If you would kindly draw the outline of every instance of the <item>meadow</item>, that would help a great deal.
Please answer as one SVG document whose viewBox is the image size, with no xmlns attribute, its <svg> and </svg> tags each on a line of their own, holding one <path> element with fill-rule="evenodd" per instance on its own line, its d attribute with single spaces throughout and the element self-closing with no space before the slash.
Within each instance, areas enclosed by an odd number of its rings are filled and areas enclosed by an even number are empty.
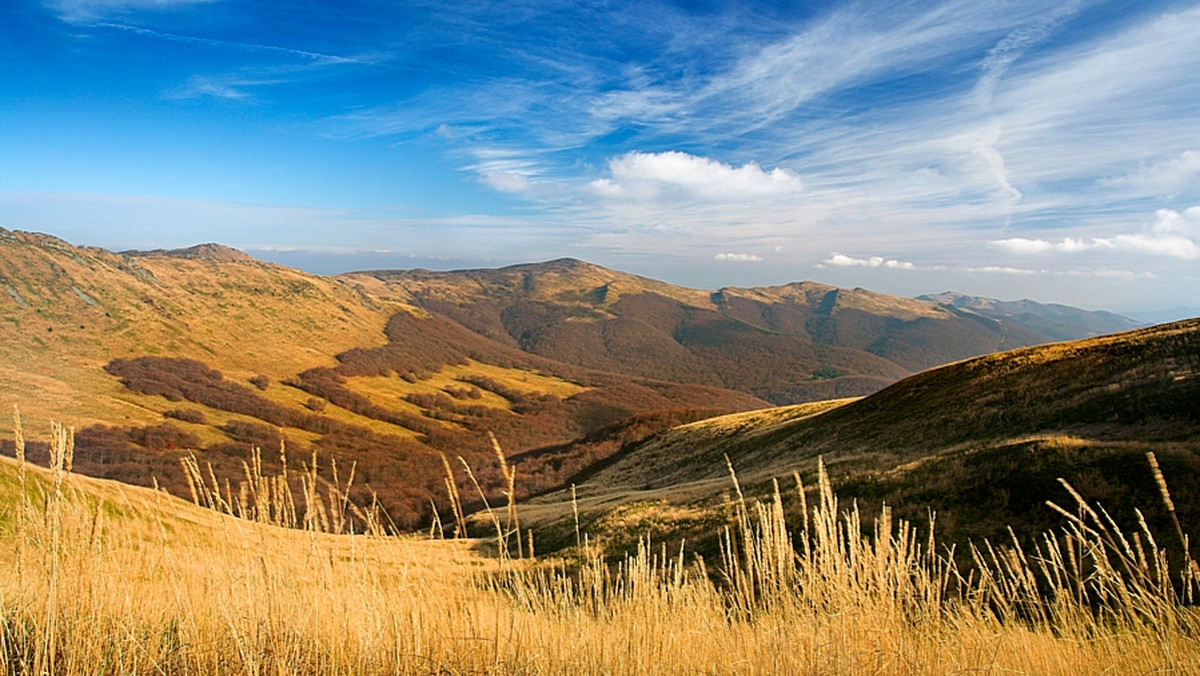
<svg viewBox="0 0 1200 676">
<path fill-rule="evenodd" d="M 579 545 L 553 558 L 531 558 L 528 537 L 516 530 L 513 511 L 496 505 L 494 537 L 471 539 L 324 532 L 352 522 L 328 516 L 347 510 L 342 483 L 321 479 L 312 465 L 295 500 L 281 494 L 288 485 L 247 465 L 248 485 L 237 500 L 242 519 L 155 491 L 71 474 L 73 433 L 54 425 L 49 468 L 36 467 L 24 460 L 18 421 L 17 459 L 0 458 L 0 670 L 4 674 L 576 674 L 725 674 L 1200 673 L 1200 617 L 1193 605 L 1200 574 L 1195 560 L 1168 560 L 1164 543 L 1184 533 L 1121 532 L 1104 511 L 1085 502 L 1060 506 L 1063 526 L 1034 542 L 978 545 L 969 572 L 937 544 L 927 525 L 893 520 L 888 510 L 866 524 L 854 504 L 839 502 L 822 470 L 815 486 L 801 486 L 798 475 L 765 501 L 745 500 L 731 472 L 732 501 L 718 559 L 702 561 L 683 548 L 669 550 L 649 541 L 620 563 L 606 564 L 579 531 Z M 802 523 L 785 520 L 781 492 L 804 500 Z M 296 518 L 295 505 L 320 503 L 326 518 Z M 286 514 L 298 528 L 275 526 Z"/>
</svg>

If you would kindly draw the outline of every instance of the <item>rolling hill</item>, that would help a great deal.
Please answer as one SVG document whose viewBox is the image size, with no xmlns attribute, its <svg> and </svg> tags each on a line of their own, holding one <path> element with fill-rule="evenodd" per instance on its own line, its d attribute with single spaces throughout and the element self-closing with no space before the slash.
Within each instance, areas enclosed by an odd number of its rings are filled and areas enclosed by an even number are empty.
<svg viewBox="0 0 1200 676">
<path fill-rule="evenodd" d="M 117 253 L 75 246 L 46 235 L 0 231 L 0 312 L 0 388 L 8 405 L 20 405 L 33 438 L 44 436 L 50 419 L 77 427 L 78 472 L 145 485 L 156 481 L 180 496 L 188 491 L 179 463 L 187 449 L 197 449 L 202 463 L 211 463 L 218 477 L 236 482 L 251 446 L 264 447 L 271 462 L 285 440 L 292 458 L 307 458 L 312 451 L 358 467 L 356 497 L 367 502 L 377 498 L 406 528 L 428 519 L 433 505 L 444 505 L 442 452 L 469 460 L 485 490 L 492 494 L 503 486 L 489 432 L 510 452 L 564 443 L 631 416 L 666 409 L 700 409 L 710 414 L 766 406 L 766 402 L 744 393 L 709 386 L 625 376 L 553 361 L 491 340 L 387 294 L 375 295 L 351 279 L 317 276 L 259 261 L 220 245 L 203 245 L 184 250 Z M 456 461 L 464 490 L 474 489 Z M 32 458 L 44 450 L 34 444 Z"/>
<path fill-rule="evenodd" d="M 753 495 L 769 491 L 773 477 L 789 480 L 795 470 L 812 486 L 818 457 L 823 459 L 842 497 L 857 498 L 869 512 L 886 501 L 897 515 L 920 523 L 934 509 L 943 540 L 1006 539 L 1009 524 L 1020 536 L 1042 531 L 1061 520 L 1043 501 L 1073 502 L 1057 479 L 1062 476 L 1087 497 L 1098 500 L 1117 518 L 1129 521 L 1136 506 L 1161 533 L 1172 530 L 1145 453 L 1154 451 L 1172 488 L 1179 519 L 1194 525 L 1200 514 L 1200 318 L 1098 338 L 1027 348 L 972 359 L 919 373 L 866 398 L 748 412 L 680 426 L 623 449 L 579 479 L 576 494 L 597 538 L 609 537 L 624 547 L 641 535 L 701 538 L 727 503 L 732 486 L 725 458 L 737 469 L 742 488 Z M 540 523 L 546 534 L 542 542 L 568 540 L 570 496 L 561 492 L 534 500 L 523 515 L 527 523 Z"/>
<path fill-rule="evenodd" d="M 489 432 L 521 468 L 518 496 L 551 491 L 632 443 L 672 426 L 717 414 L 763 408 L 771 401 L 795 401 L 870 393 L 918 369 L 1010 345 L 1045 341 L 1048 336 L 1016 322 L 953 306 L 807 282 L 765 289 L 692 290 L 572 260 L 459 272 L 389 271 L 322 277 L 261 261 L 214 243 L 179 250 L 118 253 L 74 246 L 46 234 L 0 231 L 0 391 L 22 408 L 33 437 L 43 436 L 51 418 L 77 427 L 77 471 L 149 486 L 155 480 L 178 495 L 188 495 L 179 459 L 192 449 L 233 490 L 251 447 L 265 448 L 270 463 L 283 443 L 293 463 L 314 453 L 356 467 L 356 500 L 379 500 L 403 528 L 425 523 L 446 506 L 443 455 L 470 463 L 484 493 L 495 498 L 506 488 Z M 479 496 L 460 463 L 451 463 L 463 494 Z M 1085 334 L 1095 326 L 1063 320 Z"/>
</svg>

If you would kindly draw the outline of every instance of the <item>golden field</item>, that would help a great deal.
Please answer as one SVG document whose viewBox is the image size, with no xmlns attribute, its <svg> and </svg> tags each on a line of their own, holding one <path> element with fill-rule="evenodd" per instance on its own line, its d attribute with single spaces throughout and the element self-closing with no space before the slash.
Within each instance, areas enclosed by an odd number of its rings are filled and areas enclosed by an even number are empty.
<svg viewBox="0 0 1200 676">
<path fill-rule="evenodd" d="M 0 469 L 0 672 L 11 674 L 565 674 L 569 673 L 862 674 L 1127 674 L 1200 672 L 1200 618 L 1190 605 L 1200 571 L 1192 561 L 1168 561 L 1157 551 L 1176 533 L 1121 533 L 1085 505 L 1065 505 L 1064 528 L 1023 550 L 985 546 L 978 552 L 976 573 L 960 573 L 922 529 L 881 516 L 872 526 L 836 500 L 822 471 L 819 487 L 800 488 L 807 518 L 789 528 L 778 497 L 761 503 L 736 500 L 728 516 L 720 560 L 699 561 L 685 549 L 667 551 L 650 542 L 617 566 L 606 566 L 583 545 L 560 558 L 534 560 L 495 556 L 497 541 L 342 535 L 288 529 L 219 514 L 157 492 L 70 474 L 70 430 L 58 429 L 52 470 L 3 458 Z M 502 524 L 500 537 L 521 537 Z"/>
</svg>

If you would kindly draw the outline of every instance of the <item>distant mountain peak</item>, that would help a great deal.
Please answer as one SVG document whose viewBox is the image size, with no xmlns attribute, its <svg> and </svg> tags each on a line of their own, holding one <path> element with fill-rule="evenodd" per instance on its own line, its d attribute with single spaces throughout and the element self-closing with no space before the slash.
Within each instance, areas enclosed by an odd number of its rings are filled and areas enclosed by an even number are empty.
<svg viewBox="0 0 1200 676">
<path fill-rule="evenodd" d="M 601 267 L 579 259 L 571 257 L 562 257 L 555 259 L 539 262 L 515 264 L 507 267 L 514 268 L 594 268 Z"/>
<path fill-rule="evenodd" d="M 1080 338 L 1081 328 L 1085 337 L 1121 332 L 1143 327 L 1144 323 L 1106 311 L 1091 311 L 1058 304 L 1041 303 L 1026 299 L 1015 301 L 1005 301 L 947 291 L 941 293 L 918 296 L 917 300 L 935 303 L 994 319 L 1020 322 L 1056 340 L 1070 340 Z"/>
<path fill-rule="evenodd" d="M 17 230 L 10 230 L 0 227 L 0 242 L 24 244 L 62 249 L 72 249 L 77 248 L 63 240 L 50 234 Z"/>
<path fill-rule="evenodd" d="M 121 252 L 125 255 L 133 257 L 159 257 L 217 261 L 226 262 L 254 262 L 255 258 L 237 249 L 216 243 L 202 243 L 191 247 L 175 249 L 158 249 L 145 251 L 137 250 L 130 250 Z"/>
</svg>

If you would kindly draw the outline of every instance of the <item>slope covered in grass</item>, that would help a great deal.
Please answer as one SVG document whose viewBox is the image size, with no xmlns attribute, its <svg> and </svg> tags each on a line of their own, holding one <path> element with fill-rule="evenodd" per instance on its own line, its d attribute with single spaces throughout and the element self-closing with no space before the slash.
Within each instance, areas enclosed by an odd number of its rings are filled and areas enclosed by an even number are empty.
<svg viewBox="0 0 1200 676">
<path fill-rule="evenodd" d="M 0 390 L 35 422 L 54 418 L 78 427 L 78 471 L 188 494 L 179 460 L 192 448 L 222 481 L 239 482 L 242 458 L 254 445 L 267 450 L 267 462 L 275 462 L 280 443 L 296 458 L 315 452 L 357 469 L 356 498 L 376 497 L 400 525 L 426 527 L 447 506 L 442 453 L 453 463 L 456 484 L 475 500 L 475 490 L 456 455 L 472 466 L 485 495 L 496 500 L 507 488 L 488 434 L 494 434 L 506 454 L 522 454 L 530 478 L 512 489 L 522 497 L 592 476 L 633 438 L 623 432 L 601 442 L 589 437 L 631 419 L 629 430 L 665 411 L 681 420 L 766 406 L 756 394 L 784 400 L 869 392 L 920 366 L 1037 337 L 1008 322 L 949 306 L 809 283 L 762 289 L 691 290 L 570 260 L 484 271 L 381 273 L 320 277 L 262 262 L 215 244 L 173 251 L 114 253 L 74 246 L 45 235 L 3 231 L 0 240 Z M 889 404 L 874 414 L 859 403 L 833 434 L 877 455 L 896 437 L 914 449 L 920 433 L 910 424 L 926 415 Z M 710 476 L 721 473 L 721 452 L 655 473 L 658 485 L 686 480 L 706 465 Z M 985 410 L 975 423 L 956 425 L 963 441 L 996 427 Z M 821 453 L 828 432 L 798 433 L 793 443 Z M 754 470 L 764 466 L 749 448 L 745 459 L 733 448 L 734 460 Z M 787 459 L 764 436 L 761 451 Z M 890 431 L 860 438 L 862 429 Z"/>
<path fill-rule="evenodd" d="M 1153 450 L 1177 489 L 1175 503 L 1186 521 L 1200 516 L 1200 322 L 1192 320 L 1093 339 L 1029 348 L 973 359 L 918 374 L 864 399 L 836 402 L 817 414 L 810 408 L 774 409 L 696 423 L 674 429 L 630 448 L 576 488 L 585 510 L 598 514 L 623 504 L 718 505 L 728 490 L 727 456 L 749 490 L 767 491 L 770 477 L 788 477 L 796 469 L 811 481 L 817 458 L 823 456 L 840 491 L 874 510 L 885 502 L 913 520 L 931 508 L 939 513 L 939 526 L 950 540 L 1005 536 L 1008 524 L 1025 536 L 1042 529 L 1058 517 L 1043 502 L 1070 498 L 1058 480 L 1059 476 L 1083 487 L 1128 522 L 1134 507 L 1142 507 L 1151 523 L 1163 528 L 1170 524 L 1144 455 Z M 531 510 L 564 531 L 568 517 L 567 494 L 542 497 Z M 657 531 L 670 533 L 670 518 L 664 518 Z"/>
<path fill-rule="evenodd" d="M 803 524 L 787 524 L 778 498 L 763 505 L 735 500 L 726 519 L 731 529 L 726 552 L 702 565 L 684 549 L 660 552 L 648 545 L 620 565 L 608 567 L 592 551 L 578 550 L 573 563 L 485 558 L 479 541 L 418 540 L 295 531 L 214 514 L 153 491 L 71 475 L 60 461 L 52 472 L 0 458 L 0 672 L 63 674 L 348 674 L 465 673 L 684 674 L 704 673 L 939 674 L 982 672 L 1135 674 L 1148 670 L 1185 673 L 1200 660 L 1195 613 L 1186 607 L 1198 585 L 1186 567 L 1162 568 L 1154 553 L 1130 554 L 1083 530 L 1033 555 L 1046 557 L 1047 568 L 1033 567 L 1011 550 L 999 549 L 985 576 L 965 580 L 906 525 L 885 517 L 869 527 L 854 508 L 843 509 L 824 481 Z M 1066 551 L 1082 552 L 1084 568 L 1115 562 L 1129 566 L 1093 576 L 1063 563 Z M 54 455 L 64 461 L 61 436 Z"/>
<path fill-rule="evenodd" d="M 254 445 L 267 450 L 267 462 L 275 462 L 282 442 L 296 458 L 316 451 L 357 469 L 356 498 L 377 497 L 397 522 L 409 527 L 428 524 L 436 507 L 446 507 L 442 453 L 468 460 L 489 497 L 504 487 L 488 435 L 494 433 L 508 453 L 565 443 L 629 416 L 665 409 L 700 408 L 722 412 L 765 406 L 765 402 L 743 393 L 702 385 L 666 382 L 590 370 L 522 352 L 416 308 L 384 289 L 378 295 L 349 279 L 316 276 L 260 261 L 220 245 L 202 245 L 185 250 L 117 253 L 75 246 L 46 235 L 0 230 L 0 387 L 7 405 L 20 404 L 35 433 L 51 418 L 78 428 L 78 472 L 148 486 L 155 482 L 178 495 L 188 494 L 180 461 L 190 449 L 222 480 L 239 481 L 242 459 Z M 469 489 L 469 480 L 461 470 L 454 479 Z M 0 449 L 12 454 L 12 441 L 1 440 Z"/>
</svg>

